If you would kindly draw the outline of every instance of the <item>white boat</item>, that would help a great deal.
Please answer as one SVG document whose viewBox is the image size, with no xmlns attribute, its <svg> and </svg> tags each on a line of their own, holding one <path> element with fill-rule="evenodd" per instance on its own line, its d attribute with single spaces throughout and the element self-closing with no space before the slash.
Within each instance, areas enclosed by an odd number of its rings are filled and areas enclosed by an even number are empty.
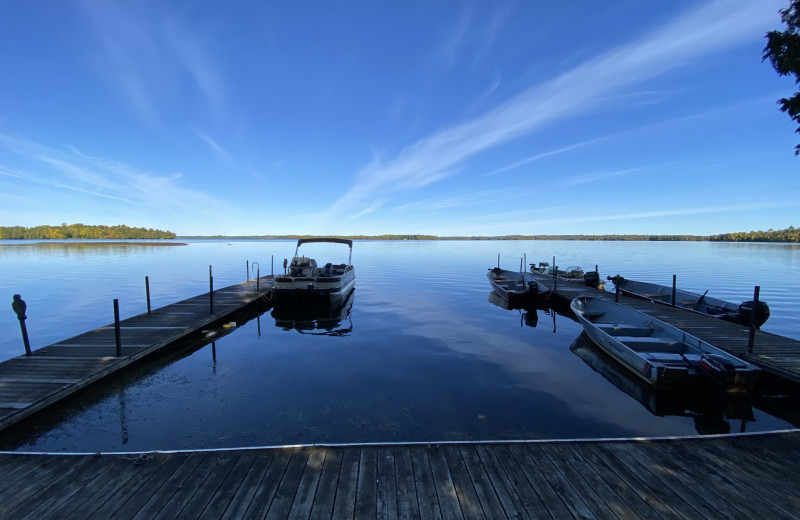
<svg viewBox="0 0 800 520">
<path fill-rule="evenodd" d="M 692 384 L 696 380 L 704 376 L 708 376 L 729 391 L 747 391 L 752 387 L 760 371 L 757 367 L 700 339 L 637 310 L 602 299 L 590 297 L 578 297 L 572 301 L 571 308 L 590 339 L 602 349 L 623 364 L 638 377 L 657 388 L 677 388 Z"/>
<path fill-rule="evenodd" d="M 296 250 L 286 274 L 276 276 L 274 280 L 273 294 L 276 307 L 291 304 L 320 305 L 332 307 L 342 304 L 353 290 L 355 285 L 355 273 L 352 263 L 352 240 L 335 238 L 318 237 L 298 239 Z M 349 254 L 347 263 L 334 264 L 330 262 L 320 266 L 318 261 L 313 258 L 299 255 L 300 245 L 319 242 L 341 244 L 349 246 Z"/>
</svg>

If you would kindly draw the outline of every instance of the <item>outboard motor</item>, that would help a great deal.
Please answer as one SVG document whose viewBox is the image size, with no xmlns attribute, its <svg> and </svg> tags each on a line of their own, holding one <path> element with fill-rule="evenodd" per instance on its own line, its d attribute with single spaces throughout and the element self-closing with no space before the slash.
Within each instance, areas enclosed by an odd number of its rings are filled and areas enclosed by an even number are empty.
<svg viewBox="0 0 800 520">
<path fill-rule="evenodd" d="M 584 272 L 584 281 L 585 285 L 594 288 L 598 288 L 600 281 L 599 272 L 595 271 Z"/>
<path fill-rule="evenodd" d="M 700 367 L 704 373 L 717 382 L 725 386 L 730 386 L 735 382 L 736 372 L 734 364 L 729 360 L 722 356 L 714 354 L 704 354 L 701 358 L 700 363 Z"/>
<path fill-rule="evenodd" d="M 755 301 L 743 301 L 739 306 L 738 311 L 737 322 L 742 325 L 747 326 L 751 326 L 751 318 L 753 314 L 754 306 Z M 766 322 L 770 315 L 769 307 L 767 303 L 759 300 L 757 304 L 756 320 L 754 324 L 756 328 L 759 328 Z"/>
</svg>

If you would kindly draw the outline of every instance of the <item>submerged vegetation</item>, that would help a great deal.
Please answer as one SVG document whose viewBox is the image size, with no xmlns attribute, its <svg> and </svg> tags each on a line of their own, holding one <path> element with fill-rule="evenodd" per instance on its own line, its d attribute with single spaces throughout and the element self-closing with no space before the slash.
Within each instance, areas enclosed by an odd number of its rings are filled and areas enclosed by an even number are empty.
<svg viewBox="0 0 800 520">
<path fill-rule="evenodd" d="M 69 225 L 63 223 L 59 226 L 51 226 L 45 225 L 28 228 L 20 226 L 0 226 L 0 239 L 174 239 L 176 233 L 148 228 L 130 227 L 123 225 L 112 226 L 94 225 L 86 225 L 79 223 Z"/>
<path fill-rule="evenodd" d="M 348 235 L 336 235 L 335 238 L 339 238 L 359 240 L 584 240 L 607 241 L 720 241 L 749 242 L 800 242 L 800 229 L 791 226 L 782 230 L 755 231 L 731 233 L 707 236 L 693 235 L 646 235 L 642 234 L 568 235 L 513 235 L 491 236 L 441 236 L 421 234 Z M 248 236 L 227 236 L 217 235 L 212 237 L 204 236 L 183 236 L 179 238 L 272 239 L 290 239 L 309 238 L 311 235 L 270 235 Z"/>
</svg>

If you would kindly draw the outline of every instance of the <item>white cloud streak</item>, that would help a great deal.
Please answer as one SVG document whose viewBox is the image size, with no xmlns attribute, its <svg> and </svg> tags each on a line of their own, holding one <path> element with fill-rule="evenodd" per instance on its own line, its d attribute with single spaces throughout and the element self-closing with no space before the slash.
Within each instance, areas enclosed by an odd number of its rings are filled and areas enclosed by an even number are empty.
<svg viewBox="0 0 800 520">
<path fill-rule="evenodd" d="M 132 103 L 139 116 L 150 123 L 157 122 L 159 109 L 175 98 L 181 72 L 189 76 L 203 98 L 217 114 L 222 114 L 227 103 L 224 85 L 201 41 L 173 17 L 166 22 L 153 23 L 164 18 L 143 11 L 142 4 L 96 0 L 84 0 L 82 4 L 99 44 L 103 76 Z"/>
<path fill-rule="evenodd" d="M 207 194 L 184 187 L 179 183 L 181 175 L 176 173 L 165 176 L 142 171 L 121 162 L 91 156 L 80 152 L 71 147 L 65 152 L 0 133 L 0 146 L 12 152 L 30 164 L 29 171 L 43 172 L 38 175 L 0 166 L 0 175 L 56 189 L 72 191 L 131 204 L 139 208 L 153 208 L 165 212 L 196 214 L 199 210 L 219 207 L 221 203 Z"/>
<path fill-rule="evenodd" d="M 376 162 L 365 167 L 359 172 L 352 188 L 334 203 L 329 211 L 333 213 L 345 213 L 371 199 L 379 192 L 384 198 L 393 192 L 411 189 L 427 184 L 442 176 L 442 171 L 451 171 L 460 163 L 480 152 L 528 133 L 556 119 L 573 116 L 596 107 L 601 98 L 633 84 L 657 77 L 696 58 L 763 36 L 763 32 L 775 23 L 777 9 L 781 7 L 781 1 L 753 2 L 749 0 L 716 0 L 705 4 L 679 17 L 661 29 L 637 41 L 594 58 L 547 82 L 530 88 L 479 117 L 441 131 L 403 149 L 396 158 L 384 164 Z"/>
</svg>

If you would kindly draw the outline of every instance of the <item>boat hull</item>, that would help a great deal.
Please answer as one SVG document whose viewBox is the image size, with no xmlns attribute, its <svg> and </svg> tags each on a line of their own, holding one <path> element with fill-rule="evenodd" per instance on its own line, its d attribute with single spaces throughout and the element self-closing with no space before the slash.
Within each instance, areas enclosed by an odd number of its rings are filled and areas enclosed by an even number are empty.
<svg viewBox="0 0 800 520">
<path fill-rule="evenodd" d="M 622 305 L 591 297 L 578 297 L 571 304 L 571 308 L 584 329 L 585 334 L 599 347 L 629 369 L 637 377 L 658 388 L 669 388 L 682 387 L 701 380 L 703 376 L 708 376 L 729 391 L 748 391 L 753 385 L 760 372 L 758 368 L 701 340 L 646 314 Z M 728 371 L 720 372 L 709 369 L 725 364 Z"/>
<path fill-rule="evenodd" d="M 533 280 L 529 280 L 521 273 L 495 268 L 487 272 L 487 278 L 493 291 L 504 300 L 506 301 L 509 308 L 522 308 L 526 306 L 547 301 L 550 296 L 549 290 L 543 285 Z"/>
<path fill-rule="evenodd" d="M 352 269 L 343 275 L 331 277 L 285 276 L 276 276 L 273 291 L 274 302 L 275 306 L 294 305 L 335 306 L 343 303 L 355 288 L 355 273 Z"/>
</svg>

